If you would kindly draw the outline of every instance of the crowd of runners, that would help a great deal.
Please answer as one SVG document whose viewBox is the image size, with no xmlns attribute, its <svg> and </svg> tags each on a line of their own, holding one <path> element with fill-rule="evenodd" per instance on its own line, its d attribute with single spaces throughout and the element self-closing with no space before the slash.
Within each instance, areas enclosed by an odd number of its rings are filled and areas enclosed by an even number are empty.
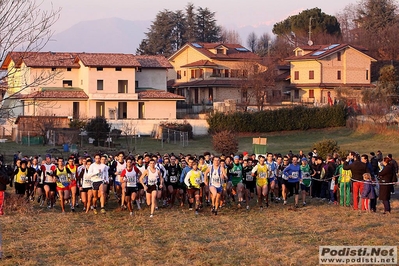
<svg viewBox="0 0 399 266">
<path fill-rule="evenodd" d="M 63 214 L 65 211 L 103 213 L 112 208 L 108 202 L 115 199 L 118 203 L 118 209 L 127 210 L 132 215 L 146 205 L 149 206 L 149 214 L 151 218 L 159 208 L 187 208 L 196 214 L 210 210 L 213 215 L 218 215 L 218 211 L 225 206 L 249 209 L 256 208 L 262 210 L 274 204 L 292 205 L 295 209 L 306 206 L 308 197 L 333 204 L 350 207 L 355 210 L 376 211 L 377 199 L 382 200 L 384 207 L 384 213 L 391 213 L 390 199 L 397 181 L 398 165 L 390 153 L 384 158 L 380 152 L 360 155 L 351 151 L 344 159 L 335 154 L 329 155 L 325 158 L 318 156 L 316 149 L 306 155 L 301 150 L 298 155 L 291 152 L 285 155 L 269 153 L 262 155 L 244 153 L 217 156 L 207 152 L 202 155 L 149 154 L 125 156 L 123 151 L 113 156 L 101 153 L 91 156 L 86 153 L 82 156 L 72 155 L 68 158 L 53 158 L 49 153 L 43 158 L 39 156 L 15 157 L 13 166 L 7 168 L 2 164 L 0 174 L 0 215 L 4 215 L 4 193 L 7 185 L 13 187 L 21 201 L 36 202 L 40 207 L 53 209 L 57 201 Z"/>
</svg>

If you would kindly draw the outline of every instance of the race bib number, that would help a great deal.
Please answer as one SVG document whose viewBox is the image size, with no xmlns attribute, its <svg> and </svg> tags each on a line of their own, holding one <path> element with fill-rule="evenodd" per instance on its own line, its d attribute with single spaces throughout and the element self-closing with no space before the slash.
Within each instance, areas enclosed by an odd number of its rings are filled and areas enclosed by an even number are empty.
<svg viewBox="0 0 399 266">
<path fill-rule="evenodd" d="M 25 182 L 27 179 L 27 177 L 23 175 L 21 175 L 20 178 L 22 182 Z"/>
<path fill-rule="evenodd" d="M 250 181 L 249 182 L 253 181 L 253 177 L 251 173 L 247 173 L 246 176 L 246 181 Z"/>
<path fill-rule="evenodd" d="M 266 173 L 264 172 L 260 172 L 259 175 L 259 177 L 263 179 L 264 178 L 266 178 Z"/>
<path fill-rule="evenodd" d="M 212 185 L 216 187 L 220 187 L 221 186 L 221 182 L 220 178 L 212 178 Z"/>
<path fill-rule="evenodd" d="M 59 180 L 62 184 L 63 183 L 67 182 L 67 176 L 65 175 L 61 175 L 59 176 Z"/>
<path fill-rule="evenodd" d="M 291 174 L 290 178 L 295 179 L 297 179 L 299 177 L 299 173 L 297 172 L 292 172 L 292 176 Z"/>
<path fill-rule="evenodd" d="M 170 176 L 170 182 L 172 183 L 176 183 L 177 181 L 177 177 L 175 176 Z"/>
<path fill-rule="evenodd" d="M 309 172 L 304 172 L 302 175 L 302 179 L 310 179 L 311 177 Z"/>
<path fill-rule="evenodd" d="M 198 179 L 195 179 L 195 183 L 198 185 L 202 184 L 201 183 L 201 179 L 200 178 L 196 178 Z"/>
<path fill-rule="evenodd" d="M 157 180 L 155 179 L 148 179 L 148 185 L 151 185 L 149 186 L 154 185 L 157 183 Z"/>
<path fill-rule="evenodd" d="M 137 185 L 137 181 L 135 177 L 128 177 L 127 180 L 127 186 L 130 187 L 136 187 Z"/>
</svg>

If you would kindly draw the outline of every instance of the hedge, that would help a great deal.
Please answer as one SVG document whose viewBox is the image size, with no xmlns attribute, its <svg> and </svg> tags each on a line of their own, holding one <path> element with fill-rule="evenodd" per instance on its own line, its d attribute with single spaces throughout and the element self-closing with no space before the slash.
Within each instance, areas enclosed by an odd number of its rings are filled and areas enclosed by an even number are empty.
<svg viewBox="0 0 399 266">
<path fill-rule="evenodd" d="M 226 114 L 217 112 L 208 117 L 207 121 L 209 125 L 209 133 L 219 132 L 223 130 L 230 130 L 236 132 L 267 132 L 289 130 L 302 130 L 345 126 L 346 122 L 346 110 L 344 105 L 333 105 L 335 106 L 321 107 L 309 107 L 299 106 L 291 108 L 283 108 L 275 110 L 262 111 L 253 113 L 243 112 L 238 112 Z"/>
</svg>

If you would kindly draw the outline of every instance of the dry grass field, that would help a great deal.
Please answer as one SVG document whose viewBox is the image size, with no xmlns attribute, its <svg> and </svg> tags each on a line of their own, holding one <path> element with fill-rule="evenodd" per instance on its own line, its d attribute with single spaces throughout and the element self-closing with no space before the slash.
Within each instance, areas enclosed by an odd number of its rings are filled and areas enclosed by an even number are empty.
<svg viewBox="0 0 399 266">
<path fill-rule="evenodd" d="M 248 211 L 231 206 L 227 206 L 220 211 L 218 216 L 212 216 L 209 208 L 204 208 L 197 217 L 187 206 L 181 208 L 177 206 L 173 210 L 160 208 L 155 214 L 153 218 L 149 218 L 149 208 L 145 207 L 130 217 L 129 212 L 117 210 L 115 201 L 112 196 L 105 215 L 84 214 L 79 207 L 76 213 L 70 213 L 66 206 L 67 214 L 61 214 L 59 202 L 54 210 L 40 207 L 35 203 L 17 205 L 11 208 L 14 199 L 7 200 L 6 215 L 0 218 L 0 228 L 2 236 L 3 259 L 0 265 L 318 265 L 318 246 L 323 245 L 398 245 L 399 241 L 398 227 L 399 221 L 399 191 L 397 187 L 392 204 L 392 215 L 382 215 L 382 202 L 378 202 L 378 213 L 360 213 L 349 208 L 330 205 L 315 199 L 308 199 L 308 206 L 297 209 L 293 209 L 293 198 L 289 198 L 289 203 L 286 207 L 281 203 L 272 205 L 262 211 L 255 207 L 257 199 L 251 200 L 251 209 Z M 354 132 L 345 128 L 298 132 L 281 132 L 262 135 L 268 137 L 268 151 L 286 153 L 290 150 L 295 152 L 302 148 L 305 152 L 310 150 L 313 143 L 324 138 L 336 139 L 342 149 L 367 153 L 381 149 L 384 154 L 393 153 L 395 157 L 399 157 L 399 138 L 397 132 L 384 135 L 364 132 Z M 189 146 L 182 149 L 177 145 L 166 144 L 162 150 L 156 141 L 151 145 L 145 140 L 137 147 L 137 152 L 149 151 L 195 153 L 200 153 L 205 150 L 212 150 L 210 139 L 205 137 L 190 141 Z M 240 151 L 251 151 L 252 136 L 240 136 Z M 10 153 L 19 147 L 6 142 L 7 146 L 0 146 L 1 153 Z M 32 153 L 38 149 L 18 146 L 27 154 Z M 9 188 L 7 193 L 12 194 L 13 190 Z"/>
<path fill-rule="evenodd" d="M 173 210 L 160 208 L 155 214 L 153 218 L 149 218 L 149 209 L 145 208 L 130 217 L 129 212 L 116 210 L 116 202 L 110 201 L 107 214 L 82 213 L 80 208 L 76 213 L 61 214 L 59 206 L 52 210 L 39 207 L 35 202 L 32 207 L 24 205 L 12 211 L 8 206 L 6 216 L 1 217 L 4 258 L 1 265 L 318 265 L 318 246 L 323 245 L 397 245 L 399 238 L 397 231 L 399 220 L 399 200 L 395 194 L 392 215 L 381 215 L 382 205 L 378 204 L 378 213 L 363 213 L 325 203 L 315 199 L 308 200 L 308 206 L 297 209 L 292 208 L 292 197 L 287 206 L 274 203 L 268 208 L 261 211 L 255 207 L 256 200 L 252 200 L 250 211 L 229 206 L 221 210 L 218 216 L 212 216 L 209 208 L 204 208 L 197 217 L 187 206 L 181 208 L 176 206 Z"/>
</svg>

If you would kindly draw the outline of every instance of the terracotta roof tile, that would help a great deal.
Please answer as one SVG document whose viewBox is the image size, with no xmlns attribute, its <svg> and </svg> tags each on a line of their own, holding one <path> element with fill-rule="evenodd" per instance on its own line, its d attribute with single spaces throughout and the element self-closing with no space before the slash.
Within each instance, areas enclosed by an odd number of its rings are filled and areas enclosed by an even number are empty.
<svg viewBox="0 0 399 266">
<path fill-rule="evenodd" d="M 182 66 L 180 67 L 194 67 L 209 66 L 207 67 L 212 66 L 216 66 L 218 65 L 208 60 L 198 60 L 200 61 L 196 61 Z"/>
<path fill-rule="evenodd" d="M 75 60 L 77 53 L 57 52 L 9 52 L 6 57 L 1 68 L 6 69 L 11 60 L 16 63 L 16 67 L 20 67 L 21 63 L 24 62 L 26 66 L 31 67 L 38 67 L 47 68 L 52 67 L 75 68 L 79 68 L 79 64 L 76 63 Z"/>
<path fill-rule="evenodd" d="M 82 62 L 85 66 L 94 67 L 128 67 L 126 68 L 140 67 L 140 64 L 133 54 L 106 53 L 79 53 L 77 56 Z"/>
<path fill-rule="evenodd" d="M 166 57 L 159 55 L 136 55 L 135 57 L 140 64 L 142 68 L 173 68 L 173 66 L 171 65 Z"/>
<path fill-rule="evenodd" d="M 261 59 L 257 54 L 253 53 L 241 45 L 239 44 L 216 43 L 190 43 L 189 45 L 203 54 L 212 59 L 223 60 L 230 60 L 234 59 L 239 60 L 259 60 Z M 215 54 L 209 50 L 214 49 L 221 46 L 227 47 L 227 54 Z"/>
<path fill-rule="evenodd" d="M 146 91 L 143 91 L 138 93 L 139 95 L 139 99 L 169 99 L 184 100 L 185 98 L 186 97 L 182 96 L 165 91 L 155 90 L 150 90 Z"/>
<path fill-rule="evenodd" d="M 70 98 L 77 99 L 87 99 L 89 98 L 87 94 L 81 89 L 77 88 L 41 88 L 39 91 L 33 92 L 29 94 L 21 96 L 23 98 L 29 99 L 33 98 L 38 99 L 72 99 Z"/>
<path fill-rule="evenodd" d="M 202 80 L 196 80 L 188 82 L 175 83 L 169 87 L 179 88 L 192 87 L 211 87 L 215 86 L 216 87 L 236 87 L 241 85 L 243 81 L 242 80 L 222 79 L 210 79 L 204 80 L 200 79 Z"/>
</svg>

